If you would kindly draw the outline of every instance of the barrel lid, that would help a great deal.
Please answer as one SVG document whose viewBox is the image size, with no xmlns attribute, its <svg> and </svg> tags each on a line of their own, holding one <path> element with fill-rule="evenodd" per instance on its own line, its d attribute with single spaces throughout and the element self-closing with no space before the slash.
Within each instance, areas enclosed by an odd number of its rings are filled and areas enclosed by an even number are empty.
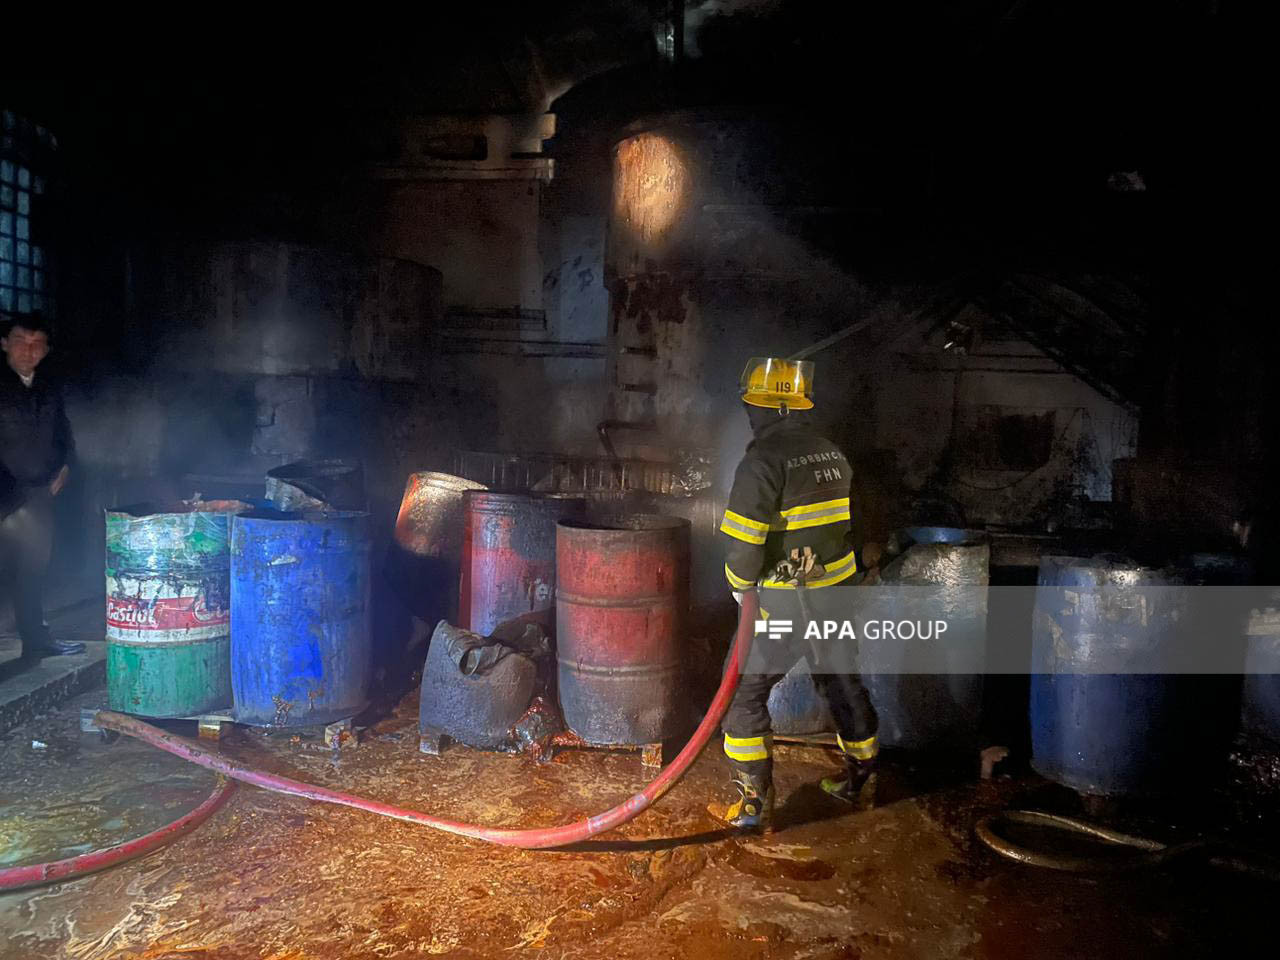
<svg viewBox="0 0 1280 960">
<path fill-rule="evenodd" d="M 267 506 L 247 510 L 236 515 L 238 519 L 286 522 L 321 522 L 335 520 L 366 518 L 370 515 L 368 511 L 311 509 L 299 510 L 280 510 Z"/>
<path fill-rule="evenodd" d="M 592 519 L 568 518 L 559 521 L 559 526 L 573 531 L 597 531 L 602 533 L 626 531 L 664 531 L 691 527 L 690 521 L 685 518 L 659 514 L 641 514 L 637 513 L 598 517 Z"/>
<path fill-rule="evenodd" d="M 295 461 L 269 469 L 265 475 L 274 479 L 287 480 L 313 478 L 330 478 L 348 475 L 361 471 L 361 464 L 359 460 L 336 459 L 321 459 Z"/>
<path fill-rule="evenodd" d="M 489 489 L 485 484 L 470 480 L 463 477 L 445 473 L 427 471 L 411 473 L 407 486 L 411 488 L 415 484 L 424 485 L 441 488 L 460 493 L 475 490 L 479 491 Z"/>
<path fill-rule="evenodd" d="M 901 532 L 914 543 L 924 545 L 936 544 L 955 545 L 973 545 L 989 542 L 989 536 L 984 530 L 938 526 L 911 526 L 903 528 Z"/>
</svg>

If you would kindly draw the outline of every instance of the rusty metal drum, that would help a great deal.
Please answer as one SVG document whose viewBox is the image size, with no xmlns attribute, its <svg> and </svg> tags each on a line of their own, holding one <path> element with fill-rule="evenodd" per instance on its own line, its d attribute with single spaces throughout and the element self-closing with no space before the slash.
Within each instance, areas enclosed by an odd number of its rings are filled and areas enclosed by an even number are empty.
<svg viewBox="0 0 1280 960">
<path fill-rule="evenodd" d="M 659 742 L 677 733 L 685 718 L 680 651 L 684 645 L 689 593 L 689 521 L 677 517 L 639 514 L 593 523 L 573 519 L 560 521 L 557 532 L 556 569 L 557 652 L 559 696 L 566 725 L 585 742 L 602 745 L 639 745 Z"/>
<path fill-rule="evenodd" d="M 419 471 L 409 476 L 395 525 L 394 538 L 386 563 L 385 575 L 402 601 L 413 614 L 431 625 L 440 619 L 456 620 L 458 607 L 459 559 L 462 547 L 465 492 L 488 489 L 482 484 L 449 474 Z"/>
<path fill-rule="evenodd" d="M 554 620 L 557 521 L 585 514 L 585 500 L 580 497 L 471 491 L 464 494 L 464 515 L 459 608 L 459 625 L 487 637 L 501 630 L 522 630 L 524 624 L 535 623 L 551 633 Z"/>
</svg>

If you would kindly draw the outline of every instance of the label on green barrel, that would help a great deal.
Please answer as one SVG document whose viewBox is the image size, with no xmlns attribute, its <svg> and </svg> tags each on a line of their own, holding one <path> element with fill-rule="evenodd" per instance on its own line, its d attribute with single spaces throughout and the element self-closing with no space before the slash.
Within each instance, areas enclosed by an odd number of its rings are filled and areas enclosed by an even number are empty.
<svg viewBox="0 0 1280 960">
<path fill-rule="evenodd" d="M 228 523 L 231 510 L 244 505 L 231 501 L 210 505 L 214 509 L 147 513 L 141 515 L 120 511 L 106 513 L 106 633 L 109 640 L 132 643 L 161 644 L 209 640 L 229 633 L 229 582 Z"/>
<path fill-rule="evenodd" d="M 210 581 L 196 582 L 109 574 L 106 579 L 106 635 L 111 640 L 161 643 L 209 639 L 229 632 L 228 570 L 221 571 L 221 584 L 211 586 Z"/>
</svg>

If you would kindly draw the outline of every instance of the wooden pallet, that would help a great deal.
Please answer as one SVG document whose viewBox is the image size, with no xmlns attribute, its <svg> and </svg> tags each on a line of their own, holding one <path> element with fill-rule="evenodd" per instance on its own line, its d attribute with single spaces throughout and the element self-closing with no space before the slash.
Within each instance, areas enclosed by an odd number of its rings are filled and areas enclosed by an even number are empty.
<svg viewBox="0 0 1280 960">
<path fill-rule="evenodd" d="M 641 755 L 641 764 L 646 768 L 659 769 L 671 758 L 661 742 L 642 744 L 625 744 L 609 745 L 584 742 L 568 731 L 564 731 L 549 738 L 541 744 L 527 751 L 537 761 L 549 761 L 559 749 L 577 749 L 639 751 Z M 456 741 L 446 733 L 436 728 L 420 728 L 419 751 L 430 756 L 440 756 L 446 745 Z"/>
<path fill-rule="evenodd" d="M 584 749 L 591 750 L 640 752 L 642 766 L 651 769 L 659 769 L 672 757 L 667 755 L 669 751 L 662 741 L 643 744 L 601 744 L 584 741 L 568 730 L 550 738 L 544 749 L 544 754 L 547 759 L 553 756 L 558 749 Z"/>
<path fill-rule="evenodd" d="M 194 721 L 197 725 L 197 734 L 200 739 L 221 740 L 238 721 L 229 709 L 194 715 L 162 719 L 173 720 Z M 354 746 L 357 742 L 351 718 L 344 718 L 323 726 L 323 734 L 325 745 L 333 747 Z M 80 731 L 87 733 L 108 733 L 105 729 L 98 727 L 94 720 L 99 708 L 81 708 Z M 282 732 L 289 728 L 265 728 Z M 156 718 L 141 718 L 147 720 Z"/>
</svg>

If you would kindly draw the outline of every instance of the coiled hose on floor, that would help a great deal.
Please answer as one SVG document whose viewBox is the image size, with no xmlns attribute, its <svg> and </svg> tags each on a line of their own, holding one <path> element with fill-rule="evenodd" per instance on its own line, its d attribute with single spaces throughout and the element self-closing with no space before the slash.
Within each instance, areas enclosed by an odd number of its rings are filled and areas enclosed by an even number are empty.
<svg viewBox="0 0 1280 960">
<path fill-rule="evenodd" d="M 502 845 L 530 849 L 542 849 L 568 846 L 613 829 L 638 816 L 677 783 L 716 732 L 738 686 L 743 666 L 749 654 L 754 624 L 759 609 L 758 596 L 753 590 L 743 595 L 733 647 L 719 689 L 689 742 L 666 769 L 640 792 L 606 812 L 578 822 L 557 827 L 529 829 L 494 828 L 454 821 L 249 768 L 188 740 L 131 717 L 108 711 L 99 712 L 94 719 L 99 726 L 126 734 L 233 779 L 284 794 L 349 807 L 459 835 Z"/>
<path fill-rule="evenodd" d="M 10 891 L 70 880 L 111 867 L 147 854 L 181 837 L 201 824 L 220 808 L 235 790 L 236 784 L 219 776 L 217 785 L 209 797 L 194 809 L 176 820 L 141 837 L 116 845 L 62 860 L 0 869 L 0 890 Z"/>
<path fill-rule="evenodd" d="M 1198 856 L 1211 865 L 1273 882 L 1280 882 L 1280 865 L 1272 859 L 1219 841 L 1204 839 L 1169 845 L 1143 837 L 1127 834 L 1066 816 L 1031 810 L 1009 810 L 980 820 L 975 827 L 975 833 L 984 844 L 998 854 L 1024 864 L 1063 871 L 1085 873 L 1122 872 L 1161 867 L 1188 856 Z M 1099 841 L 1114 847 L 1131 848 L 1140 852 L 1123 856 L 1082 856 L 1042 852 L 1013 842 L 996 832 L 995 824 L 1000 822 L 1053 829 Z"/>
</svg>

